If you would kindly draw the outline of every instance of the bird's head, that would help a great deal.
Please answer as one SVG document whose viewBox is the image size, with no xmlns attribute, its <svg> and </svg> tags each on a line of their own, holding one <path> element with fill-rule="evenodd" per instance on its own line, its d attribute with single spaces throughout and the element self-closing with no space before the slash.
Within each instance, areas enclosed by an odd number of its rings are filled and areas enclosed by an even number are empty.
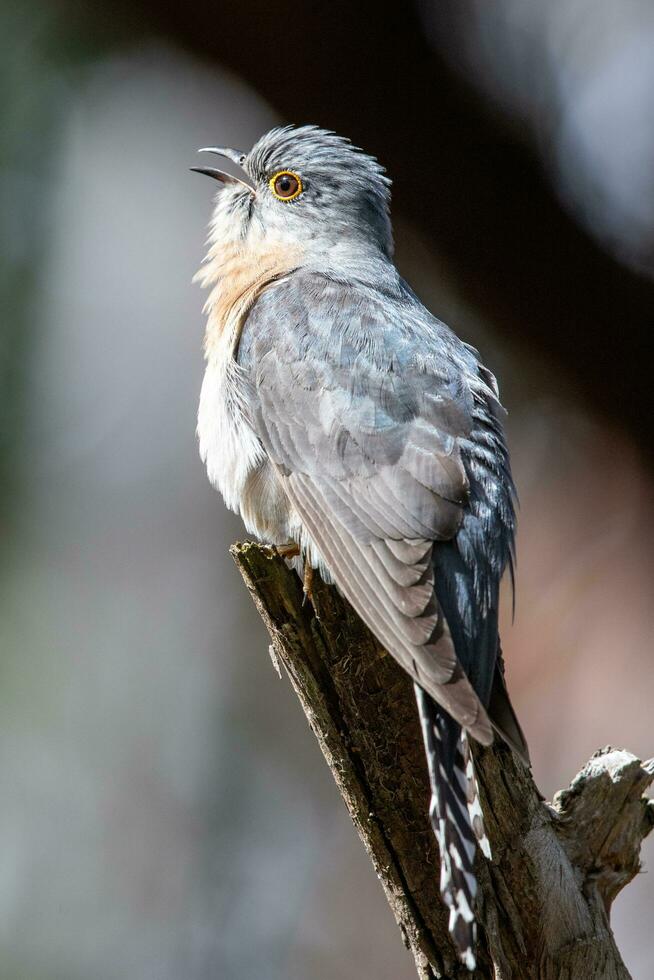
<svg viewBox="0 0 654 980">
<path fill-rule="evenodd" d="M 204 150 L 232 161 L 239 176 L 215 168 L 191 168 L 221 181 L 212 224 L 212 240 L 256 245 L 278 241 L 302 247 L 315 254 L 340 246 L 379 250 L 386 256 L 392 255 L 392 236 L 389 215 L 390 181 L 376 160 L 351 144 L 347 139 L 314 126 L 284 126 L 267 132 L 248 153 L 228 148 L 209 147 Z"/>
</svg>

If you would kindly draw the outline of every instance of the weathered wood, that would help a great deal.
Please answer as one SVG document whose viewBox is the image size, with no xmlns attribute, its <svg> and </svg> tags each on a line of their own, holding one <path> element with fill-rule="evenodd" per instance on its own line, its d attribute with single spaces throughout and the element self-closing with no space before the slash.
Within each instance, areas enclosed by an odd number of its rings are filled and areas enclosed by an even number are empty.
<svg viewBox="0 0 654 980">
<path fill-rule="evenodd" d="M 643 764 L 629 753 L 608 748 L 598 752 L 551 805 L 543 802 L 530 774 L 503 744 L 474 750 L 493 861 L 477 860 L 480 881 L 478 967 L 472 975 L 457 960 L 447 929 L 447 914 L 438 893 L 438 852 L 428 819 L 428 783 L 419 726 L 411 682 L 336 591 L 315 578 L 313 605 L 304 604 L 300 578 L 274 550 L 250 543 L 234 545 L 231 552 L 270 634 L 274 661 L 283 664 L 381 882 L 421 980 L 443 977 L 462 980 L 624 980 L 629 977 L 614 941 L 609 922 L 610 902 L 638 871 L 640 844 L 654 825 L 654 804 L 642 795 L 654 778 L 654 760 Z"/>
</svg>

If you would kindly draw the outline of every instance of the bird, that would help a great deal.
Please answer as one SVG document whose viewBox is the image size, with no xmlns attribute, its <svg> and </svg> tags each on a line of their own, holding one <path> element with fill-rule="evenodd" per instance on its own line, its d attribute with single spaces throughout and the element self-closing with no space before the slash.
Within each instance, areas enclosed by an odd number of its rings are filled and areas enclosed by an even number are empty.
<svg viewBox="0 0 654 980">
<path fill-rule="evenodd" d="M 515 563 L 516 498 L 497 383 L 477 351 L 428 311 L 394 265 L 389 178 L 377 159 L 334 132 L 311 125 L 286 125 L 267 131 L 248 152 L 225 147 L 202 148 L 226 161 L 223 166 L 190 168 L 219 181 L 205 258 L 195 278 L 209 292 L 206 303 L 205 372 L 200 394 L 197 434 L 208 477 L 251 534 L 288 557 L 300 554 L 308 593 L 313 569 L 336 587 L 413 681 L 431 786 L 430 818 L 440 852 L 440 892 L 449 912 L 449 931 L 461 961 L 471 971 L 476 965 L 476 848 L 491 858 L 469 739 L 489 746 L 497 733 L 528 764 L 527 744 L 506 690 L 498 629 L 500 579 Z"/>
</svg>

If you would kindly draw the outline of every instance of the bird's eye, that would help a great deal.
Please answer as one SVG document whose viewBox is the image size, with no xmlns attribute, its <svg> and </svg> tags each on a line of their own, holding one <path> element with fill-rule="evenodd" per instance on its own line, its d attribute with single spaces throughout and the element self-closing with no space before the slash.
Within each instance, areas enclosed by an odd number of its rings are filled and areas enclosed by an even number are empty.
<svg viewBox="0 0 654 980">
<path fill-rule="evenodd" d="M 270 179 L 269 184 L 271 191 L 276 198 L 283 201 L 290 201 L 296 198 L 302 193 L 303 189 L 302 183 L 300 177 L 296 174 L 290 171 L 279 171 Z"/>
</svg>

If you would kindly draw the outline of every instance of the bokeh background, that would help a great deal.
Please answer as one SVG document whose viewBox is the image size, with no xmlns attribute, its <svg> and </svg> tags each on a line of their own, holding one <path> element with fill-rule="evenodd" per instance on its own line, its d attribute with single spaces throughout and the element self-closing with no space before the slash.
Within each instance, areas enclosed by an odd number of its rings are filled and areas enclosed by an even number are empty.
<svg viewBox="0 0 654 980">
<path fill-rule="evenodd" d="M 313 122 L 337 129 L 380 157 L 393 178 L 398 265 L 427 304 L 481 350 L 501 382 L 521 503 L 516 621 L 505 609 L 503 634 L 511 691 L 531 744 L 536 778 L 547 795 L 565 785 L 595 749 L 606 743 L 653 755 L 654 507 L 651 337 L 654 309 L 654 7 L 646 0 L 426 0 L 414 4 L 223 2 L 1 2 L 0 7 L 0 189 L 2 233 L 0 375 L 0 978 L 15 980 L 410 980 L 414 972 L 379 886 L 287 682 L 278 680 L 268 660 L 266 637 L 226 551 L 242 529 L 208 485 L 195 447 L 195 413 L 202 373 L 202 295 L 190 281 L 201 260 L 213 188 L 187 171 L 198 147 L 216 142 L 245 148 L 278 121 Z M 618 898 L 612 918 L 625 961 L 637 980 L 654 977 L 654 880 L 643 873 Z M 653 842 L 644 847 L 645 868 L 654 862 Z"/>
</svg>

